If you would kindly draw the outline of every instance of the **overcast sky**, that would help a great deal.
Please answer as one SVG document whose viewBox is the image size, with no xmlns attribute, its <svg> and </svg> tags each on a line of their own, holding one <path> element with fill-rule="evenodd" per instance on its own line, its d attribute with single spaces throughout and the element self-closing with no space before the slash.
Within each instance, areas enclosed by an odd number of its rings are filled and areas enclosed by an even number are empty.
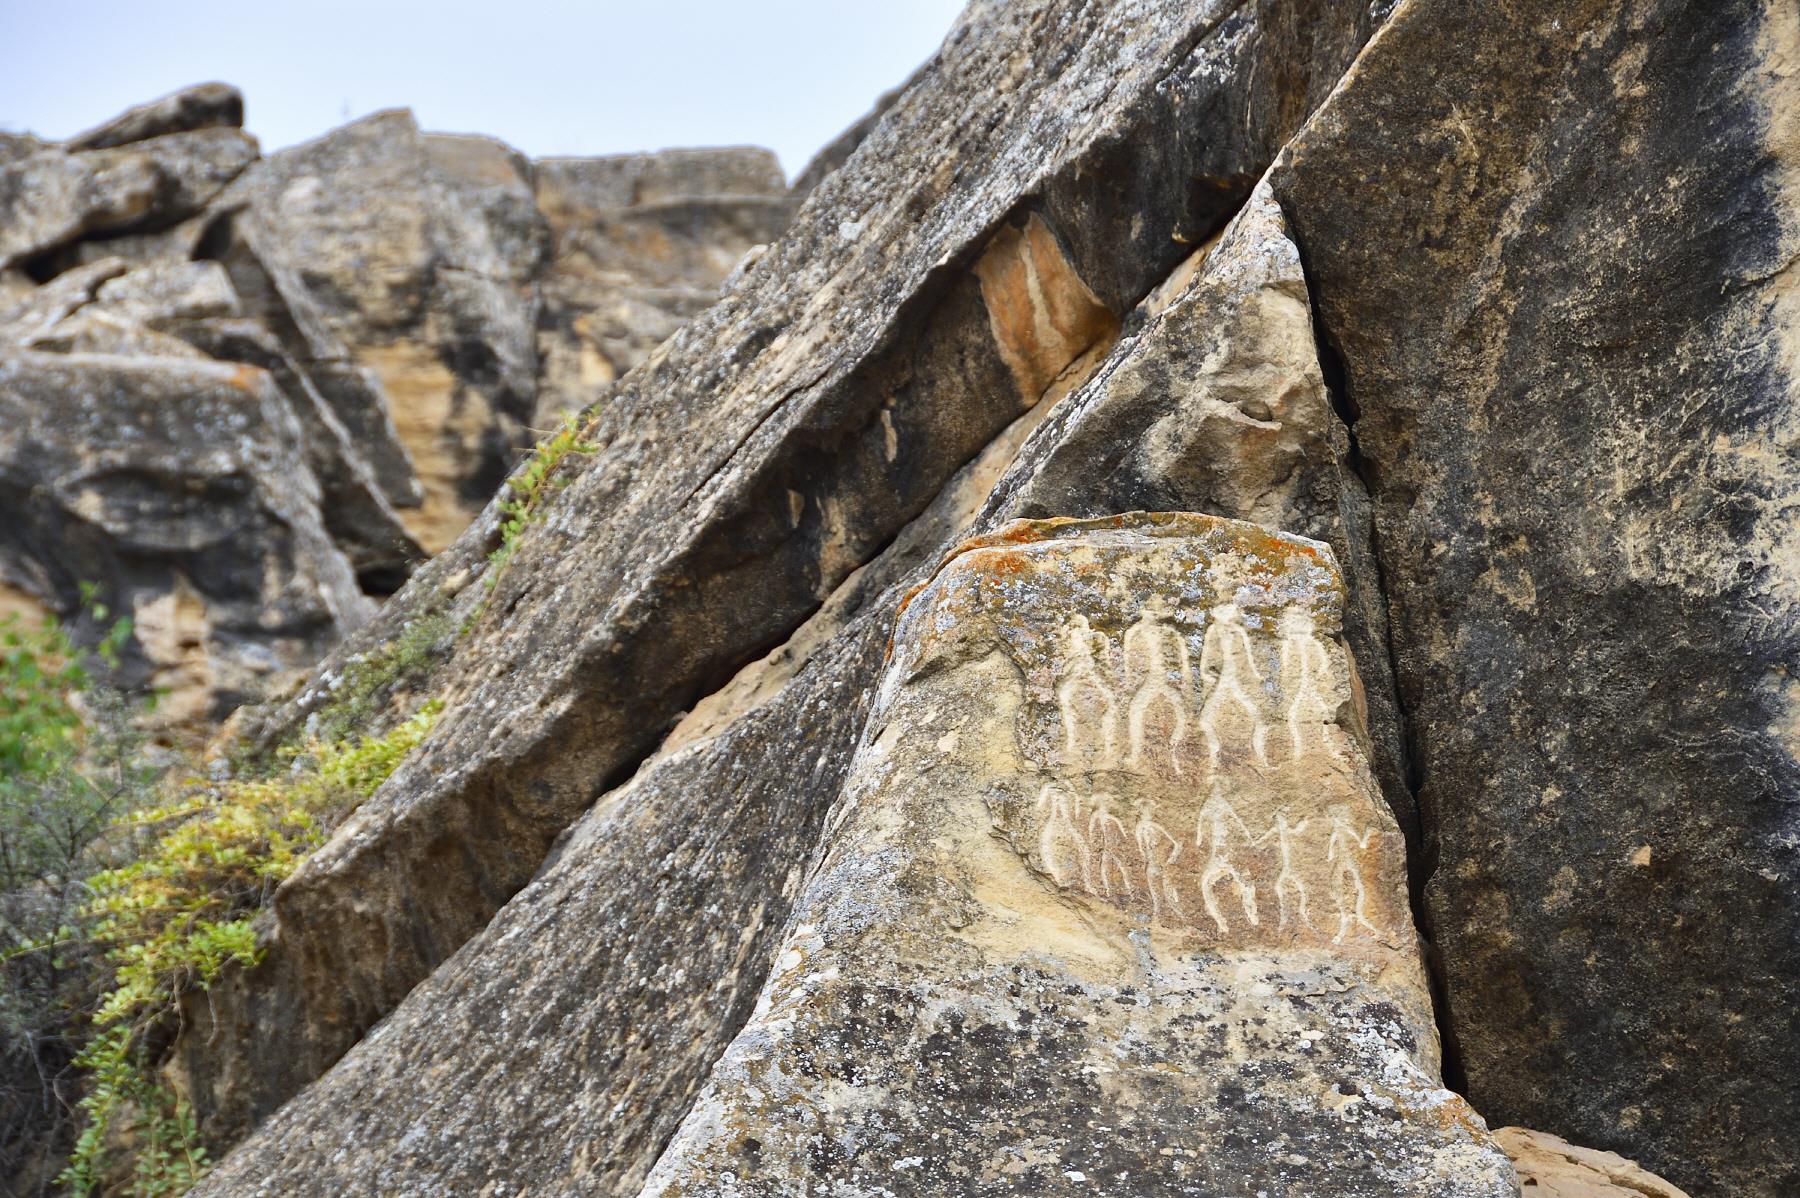
<svg viewBox="0 0 1800 1198">
<path fill-rule="evenodd" d="M 269 151 L 306 140 L 355 117 L 386 107 L 411 107 L 425 129 L 496 135 L 534 157 L 614 153 L 676 146 L 758 144 L 774 148 L 792 177 L 816 151 L 936 49 L 963 0 L 430 0 L 0 0 L 0 127 L 64 139 L 132 105 L 191 83 L 215 79 L 237 84 L 246 94 L 246 124 Z"/>
</svg>

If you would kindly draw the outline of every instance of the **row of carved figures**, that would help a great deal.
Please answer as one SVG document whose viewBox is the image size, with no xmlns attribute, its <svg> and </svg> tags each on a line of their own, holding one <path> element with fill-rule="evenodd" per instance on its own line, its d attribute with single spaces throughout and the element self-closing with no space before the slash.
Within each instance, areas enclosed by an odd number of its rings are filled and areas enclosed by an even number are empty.
<svg viewBox="0 0 1800 1198">
<path fill-rule="evenodd" d="M 1157 598 L 1123 636 L 1118 682 L 1109 681 L 1101 663 L 1110 656 L 1110 641 L 1078 614 L 1066 629 L 1058 696 L 1068 763 L 1082 762 L 1084 746 L 1101 769 L 1120 765 L 1119 718 L 1123 711 L 1126 736 L 1124 764 L 1141 769 L 1158 717 L 1167 725 L 1167 751 L 1175 773 L 1182 773 L 1180 748 L 1187 735 L 1195 688 L 1187 640 Z M 1251 725 L 1251 750 L 1262 765 L 1269 765 L 1267 680 L 1255 662 L 1250 634 L 1238 605 L 1226 602 L 1210 609 L 1201 648 L 1199 668 L 1202 689 L 1194 722 L 1206 745 L 1209 770 L 1217 771 L 1229 722 L 1239 714 Z M 1277 714 L 1287 725 L 1289 760 L 1305 753 L 1309 732 L 1329 749 L 1321 729 L 1336 716 L 1331 658 L 1310 613 L 1297 606 L 1286 609 L 1277 625 L 1280 638 Z"/>
<path fill-rule="evenodd" d="M 1114 796 L 1099 793 L 1085 799 L 1054 783 L 1044 786 L 1036 801 L 1042 819 L 1039 847 L 1044 866 L 1059 886 L 1078 886 L 1097 897 L 1148 901 L 1153 919 L 1188 917 L 1176 884 L 1178 861 L 1186 872 L 1197 872 L 1200 902 L 1222 936 L 1232 931 L 1220 893 L 1234 890 L 1248 927 L 1262 926 L 1256 885 L 1238 868 L 1237 855 L 1243 849 L 1259 850 L 1273 842 L 1280 865 L 1274 885 L 1278 932 L 1303 929 L 1320 932 L 1312 917 L 1306 883 L 1295 862 L 1300 836 L 1317 821 L 1324 825 L 1325 863 L 1336 920 L 1334 944 L 1356 929 L 1382 936 L 1367 914 L 1369 897 L 1359 858 L 1378 831 L 1356 825 L 1347 804 L 1336 804 L 1325 813 L 1293 821 L 1287 809 L 1281 809 L 1267 830 L 1257 836 L 1216 788 L 1199 810 L 1193 843 L 1199 857 L 1183 857 L 1188 845 L 1151 817 L 1149 804 L 1141 805 L 1135 826 L 1129 830 L 1110 809 Z"/>
</svg>

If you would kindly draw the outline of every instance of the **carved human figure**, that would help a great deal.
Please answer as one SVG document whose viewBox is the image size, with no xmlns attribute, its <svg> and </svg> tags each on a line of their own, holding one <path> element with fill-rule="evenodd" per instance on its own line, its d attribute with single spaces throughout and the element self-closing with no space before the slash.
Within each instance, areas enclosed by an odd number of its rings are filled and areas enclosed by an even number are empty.
<svg viewBox="0 0 1800 1198">
<path fill-rule="evenodd" d="M 1105 681 L 1098 662 L 1106 648 L 1105 636 L 1093 630 L 1086 616 L 1077 614 L 1064 631 L 1063 680 L 1057 692 L 1063 724 L 1066 758 L 1072 767 L 1080 762 L 1084 731 L 1090 738 L 1096 730 L 1086 727 L 1093 717 L 1088 713 L 1098 709 L 1097 764 L 1104 769 L 1117 764 L 1116 730 L 1117 700 L 1112 688 Z"/>
<path fill-rule="evenodd" d="M 1076 882 L 1092 893 L 1095 887 L 1092 857 L 1086 834 L 1086 822 L 1082 818 L 1082 800 L 1055 784 L 1046 784 L 1035 801 L 1043 815 L 1038 848 L 1045 868 L 1060 887 Z"/>
<path fill-rule="evenodd" d="M 1147 722 L 1160 710 L 1167 711 L 1170 727 L 1168 743 L 1174 773 L 1181 774 L 1178 751 L 1187 729 L 1187 696 L 1191 691 L 1191 668 L 1186 642 L 1179 630 L 1169 623 L 1166 604 L 1160 595 L 1151 597 L 1138 621 L 1127 630 L 1122 645 L 1127 678 L 1136 678 L 1136 690 L 1128 710 L 1129 762 L 1134 768 L 1142 764 Z"/>
<path fill-rule="evenodd" d="M 1331 678 L 1331 662 L 1325 646 L 1316 634 L 1316 623 L 1310 612 L 1296 605 L 1285 611 L 1278 626 L 1281 635 L 1280 666 L 1284 693 L 1291 697 L 1287 713 L 1292 758 L 1297 759 L 1304 751 L 1305 729 L 1310 726 L 1316 728 L 1333 720 L 1336 707 L 1325 695 Z"/>
<path fill-rule="evenodd" d="M 1370 932 L 1381 936 L 1380 929 L 1371 923 L 1366 913 L 1367 893 L 1357 853 L 1367 848 L 1377 829 L 1369 828 L 1359 834 L 1355 825 L 1351 822 L 1349 808 L 1342 804 L 1332 807 L 1330 814 L 1331 824 L 1326 859 L 1333 867 L 1331 872 L 1333 895 L 1339 917 L 1338 928 L 1332 943 L 1341 943 L 1353 925 L 1358 925 Z"/>
<path fill-rule="evenodd" d="M 1204 906 L 1222 934 L 1230 932 L 1229 924 L 1218 903 L 1214 888 L 1221 882 L 1228 881 L 1237 888 L 1246 919 L 1251 926 L 1259 925 L 1255 887 L 1233 864 L 1233 851 L 1240 833 L 1242 845 L 1250 845 L 1254 841 L 1249 829 L 1233 806 L 1222 797 L 1215 782 L 1211 795 L 1198 813 L 1197 842 L 1207 855 L 1200 879 L 1200 889 Z"/>
<path fill-rule="evenodd" d="M 1146 888 L 1150 898 L 1152 919 L 1160 919 L 1165 906 L 1178 915 L 1183 913 L 1172 867 L 1180 855 L 1182 845 L 1178 839 L 1152 817 L 1153 805 L 1147 801 L 1139 807 L 1139 815 L 1134 831 L 1139 852 L 1144 864 Z"/>
<path fill-rule="evenodd" d="M 1290 825 L 1287 810 L 1283 809 L 1277 812 L 1275 823 L 1254 843 L 1259 846 L 1271 839 L 1276 841 L 1280 865 L 1275 887 L 1279 905 L 1278 930 L 1286 931 L 1291 913 L 1299 926 L 1314 928 L 1307 909 L 1307 896 L 1304 883 L 1293 864 L 1293 841 L 1311 822 L 1310 817 Z"/>
<path fill-rule="evenodd" d="M 1199 723 L 1208 744 L 1210 768 L 1217 771 L 1222 743 L 1218 730 L 1221 711 L 1229 706 L 1241 709 L 1251 721 L 1253 750 L 1261 764 L 1268 764 L 1265 745 L 1266 731 L 1260 706 L 1251 692 L 1249 679 L 1260 685 L 1263 679 L 1254 662 L 1249 634 L 1243 623 L 1241 611 L 1235 603 L 1223 603 L 1212 608 L 1202 647 L 1201 668 L 1203 676 L 1211 679 L 1210 690 L 1200 712 Z"/>
<path fill-rule="evenodd" d="M 1088 821 L 1088 842 L 1095 861 L 1097 888 L 1093 892 L 1102 897 L 1135 897 L 1136 862 L 1130 848 L 1130 839 L 1122 822 L 1110 812 L 1111 795 L 1097 794 L 1093 796 L 1094 806 Z"/>
</svg>

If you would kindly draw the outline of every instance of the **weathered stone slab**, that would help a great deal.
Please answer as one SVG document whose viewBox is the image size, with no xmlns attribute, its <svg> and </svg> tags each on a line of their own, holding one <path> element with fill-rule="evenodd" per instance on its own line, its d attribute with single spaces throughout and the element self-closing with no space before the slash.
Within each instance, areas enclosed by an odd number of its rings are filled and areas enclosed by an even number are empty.
<svg viewBox="0 0 1800 1198">
<path fill-rule="evenodd" d="M 699 705 L 628 784 L 600 800 L 531 884 L 319 1083 L 287 1106 L 221 1166 L 219 1193 L 354 1194 L 378 1177 L 386 1195 L 477 1191 L 494 1184 L 541 1192 L 635 1194 L 720 1054 L 753 1010 L 821 825 L 845 778 L 900 601 L 979 518 L 985 528 L 1045 505 L 1108 514 L 1153 501 L 1248 513 L 1347 543 L 1346 520 L 1361 494 L 1334 461 L 1334 421 L 1313 347 L 1298 257 L 1267 194 L 1258 192 L 1201 260 L 1185 263 L 1127 323 L 1133 329 L 1098 365 L 1076 367 L 1055 394 L 993 441 L 877 559 L 851 577 L 789 641 Z M 305 1081 L 308 1054 L 327 1049 L 336 1030 L 295 1015 L 303 965 L 276 940 L 263 970 L 230 978 L 188 1004 L 180 1063 L 207 1130 L 223 1139 Z M 476 565 L 457 549 L 428 563 L 413 587 L 442 601 Z M 1150 469 L 1146 444 L 1160 461 L 1206 462 L 1235 436 L 1255 444 L 1201 469 Z M 399 602 L 376 617 L 394 633 L 408 608 Z M 606 936 L 571 936 L 570 928 L 612 928 Z M 282 1054 L 261 1051 L 279 1037 Z"/>
<path fill-rule="evenodd" d="M 56 146 L 0 166 L 0 267 L 41 252 L 55 249 L 83 235 L 175 223 L 198 212 L 258 156 L 257 142 L 236 128 L 211 128 L 170 134 L 115 148 L 71 154 Z"/>
<path fill-rule="evenodd" d="M 241 91 L 227 84 L 214 82 L 191 86 L 130 109 L 64 143 L 70 151 L 77 151 L 110 148 L 167 134 L 221 127 L 237 128 L 243 125 L 244 102 Z"/>
<path fill-rule="evenodd" d="M 871 722 L 759 1006 L 644 1188 L 645 1195 L 840 1193 L 1258 1193 L 1296 1198 L 1515 1195 L 1512 1170 L 1469 1107 L 1442 1086 L 1428 989 L 1407 900 L 1404 841 L 1372 778 L 1354 671 L 1339 636 L 1344 590 L 1328 548 L 1240 523 L 1178 514 L 1013 524 L 964 546 L 904 608 Z"/>
<path fill-rule="evenodd" d="M 1800 1035 L 1800 842 L 1794 824 L 1800 777 L 1793 678 L 1800 667 L 1800 565 L 1793 514 L 1800 491 L 1796 261 L 1800 246 L 1800 16 L 1790 3 L 1413 2 L 1401 5 L 1337 94 L 1293 144 L 1272 180 L 1308 267 L 1325 336 L 1341 352 L 1345 392 L 1370 489 L 1426 828 L 1425 912 L 1443 964 L 1449 1034 L 1471 1100 L 1491 1117 L 1625 1154 L 1695 1193 L 1771 1198 L 1800 1193 Z"/>
<path fill-rule="evenodd" d="M 1580 1147 L 1551 1134 L 1514 1127 L 1495 1128 L 1494 1139 L 1512 1160 L 1527 1198 L 1689 1198 L 1683 1191 L 1617 1154 Z"/>
<path fill-rule="evenodd" d="M 367 616 L 370 606 L 318 520 L 318 488 L 302 462 L 299 427 L 267 374 L 252 368 L 199 361 L 10 352 L 0 358 L 0 500 L 8 514 L 0 538 L 9 576 L 31 580 L 32 590 L 58 612 L 79 614 L 78 584 L 94 582 L 106 607 L 135 620 L 123 683 L 167 691 L 155 715 L 168 723 L 214 719 L 314 659 Z"/>
</svg>

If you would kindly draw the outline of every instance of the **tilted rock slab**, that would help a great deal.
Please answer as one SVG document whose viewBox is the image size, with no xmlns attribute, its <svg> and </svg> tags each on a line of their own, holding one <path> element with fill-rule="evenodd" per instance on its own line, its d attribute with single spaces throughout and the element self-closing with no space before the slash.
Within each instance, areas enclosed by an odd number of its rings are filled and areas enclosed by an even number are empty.
<svg viewBox="0 0 1800 1198">
<path fill-rule="evenodd" d="M 1800 798 L 1800 524 L 1800 286 L 1800 14 L 1792 3 L 1520 0 L 1480 5 L 1417 0 L 1400 5 L 1338 92 L 1290 147 L 1271 180 L 1306 261 L 1325 336 L 1341 352 L 1346 399 L 1369 480 L 1427 829 L 1425 909 L 1444 968 L 1447 1022 L 1474 1102 L 1489 1116 L 1626 1154 L 1696 1194 L 1778 1198 L 1800 1193 L 1800 841 L 1795 820 Z"/>
<path fill-rule="evenodd" d="M 205 1194 L 420 1195 L 508 1187 L 522 1192 L 635 1195 L 724 1049 L 752 1013 L 825 819 L 846 778 L 901 601 L 974 526 L 995 529 L 1013 515 L 1058 510 L 1100 515 L 1156 503 L 1251 516 L 1327 540 L 1354 559 L 1361 484 L 1338 462 L 1339 429 L 1317 363 L 1298 255 L 1266 190 L 1258 189 L 1215 244 L 1191 254 L 1126 321 L 1132 332 L 992 441 L 875 560 L 851 576 L 789 640 L 697 706 L 629 782 L 607 794 L 573 827 L 532 883 L 315 1085 L 279 1111 L 223 1162 Z M 276 955 L 262 972 L 229 975 L 185 1005 L 180 1069 L 207 1129 L 221 1137 L 307 1080 L 272 972 L 293 958 Z M 472 568 L 465 546 L 432 560 L 409 591 L 439 593 Z M 1352 634 L 1358 661 L 1386 662 L 1384 634 Z M 397 602 L 376 617 L 394 636 L 409 610 Z M 284 1034 L 282 1053 L 262 1050 Z"/>
<path fill-rule="evenodd" d="M 1471 1109 L 1442 1086 L 1428 986 L 1408 906 L 1404 841 L 1372 778 L 1354 671 L 1340 638 L 1343 584 L 1325 546 L 1214 518 L 1178 514 L 1013 524 L 961 548 L 903 611 L 872 720 L 759 1006 L 646 1185 L 644 1195 L 967 1193 L 1258 1194 L 1296 1198 L 1453 1198 L 1516 1194 L 1511 1168 Z"/>
<path fill-rule="evenodd" d="M 239 1004 L 220 1009 L 214 1052 L 249 1063 L 279 1040 L 291 1078 L 317 1077 L 532 879 L 557 835 L 633 769 L 692 704 L 793 630 L 930 502 L 947 480 L 1081 357 L 1110 343 L 1123 314 L 1226 221 L 1297 121 L 1328 92 L 1370 27 L 1363 4 L 1338 4 L 1297 30 L 1286 4 L 1265 19 L 1232 6 L 1121 1 L 1071 12 L 1043 3 L 972 7 L 926 80 L 908 90 L 847 164 L 810 195 L 790 232 L 741 277 L 732 292 L 620 382 L 588 432 L 594 443 L 497 578 L 444 683 L 447 710 L 426 742 L 276 895 L 268 958 Z M 469 571 L 434 575 L 397 601 L 395 622 L 442 599 L 441 587 L 478 587 L 495 524 L 486 520 L 454 555 Z M 298 719 L 330 695 L 321 680 L 292 709 Z M 1098 180 L 1133 180 L 1125 192 Z"/>
</svg>

